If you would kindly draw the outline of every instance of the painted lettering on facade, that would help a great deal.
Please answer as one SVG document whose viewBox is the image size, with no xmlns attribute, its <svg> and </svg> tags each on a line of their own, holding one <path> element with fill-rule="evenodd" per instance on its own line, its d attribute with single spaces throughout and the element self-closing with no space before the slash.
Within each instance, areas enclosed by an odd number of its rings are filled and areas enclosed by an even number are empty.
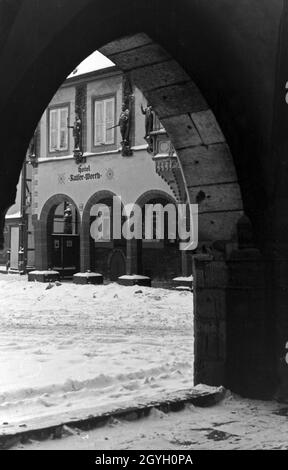
<svg viewBox="0 0 288 470">
<path fill-rule="evenodd" d="M 78 173 L 76 174 L 70 174 L 69 179 L 70 182 L 86 181 L 91 180 L 97 180 L 101 178 L 102 178 L 102 174 L 98 172 L 94 172 L 96 173 L 91 172 L 91 168 L 89 164 L 84 166 L 80 165 L 78 167 Z"/>
</svg>

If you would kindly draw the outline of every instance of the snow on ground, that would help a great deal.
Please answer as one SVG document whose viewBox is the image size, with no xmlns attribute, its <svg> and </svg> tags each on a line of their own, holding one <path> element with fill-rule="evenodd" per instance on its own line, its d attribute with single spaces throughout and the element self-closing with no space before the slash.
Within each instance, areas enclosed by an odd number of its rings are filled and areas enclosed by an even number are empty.
<svg viewBox="0 0 288 470">
<path fill-rule="evenodd" d="M 82 431 L 66 428 L 66 438 L 43 441 L 31 441 L 26 444 L 18 444 L 13 450 L 69 450 L 73 449 L 86 450 L 134 449 L 141 450 L 191 450 L 193 459 L 193 450 L 218 450 L 271 449 L 288 450 L 288 407 L 275 402 L 266 402 L 244 399 L 228 394 L 224 401 L 215 406 L 207 408 L 199 408 L 189 405 L 182 412 L 165 414 L 154 409 L 151 416 L 133 422 L 113 420 L 106 426 L 90 431 Z"/>
<path fill-rule="evenodd" d="M 0 275 L 0 426 L 4 423 L 14 424 L 26 421 L 35 416 L 45 417 L 87 409 L 98 411 L 144 402 L 163 396 L 167 392 L 188 389 L 192 387 L 193 340 L 192 293 L 136 286 L 126 287 L 113 284 L 96 286 L 65 283 L 47 288 L 47 284 L 27 282 L 27 278 L 10 275 Z"/>
</svg>

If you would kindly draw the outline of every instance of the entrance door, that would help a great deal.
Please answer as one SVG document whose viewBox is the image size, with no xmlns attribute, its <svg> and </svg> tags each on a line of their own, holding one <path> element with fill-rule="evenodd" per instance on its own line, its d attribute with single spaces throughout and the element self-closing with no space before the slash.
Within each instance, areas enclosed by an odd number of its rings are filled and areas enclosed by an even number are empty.
<svg viewBox="0 0 288 470">
<path fill-rule="evenodd" d="M 112 281 L 116 281 L 119 277 L 125 274 L 126 274 L 126 261 L 122 251 L 118 250 L 115 250 L 112 254 L 110 261 L 110 278 Z"/>
<path fill-rule="evenodd" d="M 62 277 L 72 277 L 72 275 L 79 271 L 79 235 L 63 234 L 52 234 L 52 269 L 59 271 Z"/>
<path fill-rule="evenodd" d="M 11 229 L 11 238 L 10 251 L 11 249 L 10 258 L 10 269 L 19 271 L 19 226 L 12 226 Z"/>
</svg>

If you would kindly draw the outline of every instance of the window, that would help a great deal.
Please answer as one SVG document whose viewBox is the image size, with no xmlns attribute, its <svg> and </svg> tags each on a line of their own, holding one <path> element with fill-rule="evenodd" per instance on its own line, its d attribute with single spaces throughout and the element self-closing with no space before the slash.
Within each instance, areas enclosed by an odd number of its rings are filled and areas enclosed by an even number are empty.
<svg viewBox="0 0 288 470">
<path fill-rule="evenodd" d="M 94 146 L 97 146 L 105 144 L 114 144 L 114 129 L 110 128 L 115 125 L 115 101 L 113 97 L 108 99 L 94 101 Z"/>
<path fill-rule="evenodd" d="M 78 222 L 77 211 L 73 205 L 66 202 L 61 202 L 55 209 L 53 216 L 53 234 L 78 234 Z"/>
<path fill-rule="evenodd" d="M 49 110 L 49 152 L 53 152 L 62 151 L 68 150 L 68 127 L 67 129 L 68 121 L 68 106 L 66 107 L 61 107 Z"/>
</svg>

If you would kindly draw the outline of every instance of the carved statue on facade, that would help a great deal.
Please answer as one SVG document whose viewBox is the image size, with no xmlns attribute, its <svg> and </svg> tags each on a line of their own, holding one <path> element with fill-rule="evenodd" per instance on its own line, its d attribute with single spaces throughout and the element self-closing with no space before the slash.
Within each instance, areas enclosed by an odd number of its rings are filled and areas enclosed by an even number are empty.
<svg viewBox="0 0 288 470">
<path fill-rule="evenodd" d="M 73 126 L 70 126 L 67 122 L 67 127 L 72 129 L 73 131 L 74 143 L 74 149 L 73 151 L 75 159 L 77 164 L 82 163 L 86 161 L 85 157 L 83 157 L 82 142 L 82 121 L 80 113 L 80 111 L 76 109 L 75 112 L 75 118 Z"/>
<path fill-rule="evenodd" d="M 153 131 L 154 121 L 154 112 L 151 105 L 149 103 L 145 109 L 141 103 L 141 111 L 144 116 L 145 114 L 145 134 L 144 138 L 146 141 L 148 145 L 147 150 L 149 153 L 153 153 L 153 140 L 151 136 L 151 132 Z"/>
<path fill-rule="evenodd" d="M 72 234 L 72 212 L 70 207 L 69 206 L 65 209 L 64 214 L 64 231 L 63 229 L 64 234 Z"/>
<path fill-rule="evenodd" d="M 124 102 L 122 105 L 122 110 L 119 119 L 118 124 L 120 128 L 120 131 L 122 139 L 122 143 L 128 144 L 129 140 L 130 122 L 131 117 L 130 116 L 130 110 Z"/>
<path fill-rule="evenodd" d="M 79 111 L 75 111 L 75 120 L 73 126 L 70 126 L 68 123 L 67 127 L 73 129 L 74 145 L 74 150 L 82 150 L 81 147 L 82 147 L 81 143 L 82 139 L 82 123 Z"/>
<path fill-rule="evenodd" d="M 27 158 L 28 158 L 28 162 L 34 167 L 37 167 L 38 162 L 37 161 L 37 146 L 38 132 L 38 128 L 36 128 L 34 132 L 33 136 L 29 144 Z"/>
<path fill-rule="evenodd" d="M 152 106 L 149 103 L 145 109 L 141 103 L 141 111 L 144 116 L 145 114 L 145 134 L 144 138 L 146 139 L 150 134 L 153 130 L 154 120 L 154 114 Z"/>
<path fill-rule="evenodd" d="M 132 112 L 131 108 L 132 106 L 133 95 L 131 93 L 126 100 L 122 105 L 122 110 L 119 117 L 118 126 L 120 127 L 120 131 L 122 140 L 121 142 L 122 150 L 122 156 L 131 156 L 133 152 L 132 152 L 131 148 L 130 137 L 131 124 Z"/>
<path fill-rule="evenodd" d="M 74 148 L 78 150 L 82 150 L 81 140 L 82 134 L 82 122 L 79 113 L 76 113 L 75 118 L 75 120 L 73 128 L 74 146 Z"/>
</svg>

